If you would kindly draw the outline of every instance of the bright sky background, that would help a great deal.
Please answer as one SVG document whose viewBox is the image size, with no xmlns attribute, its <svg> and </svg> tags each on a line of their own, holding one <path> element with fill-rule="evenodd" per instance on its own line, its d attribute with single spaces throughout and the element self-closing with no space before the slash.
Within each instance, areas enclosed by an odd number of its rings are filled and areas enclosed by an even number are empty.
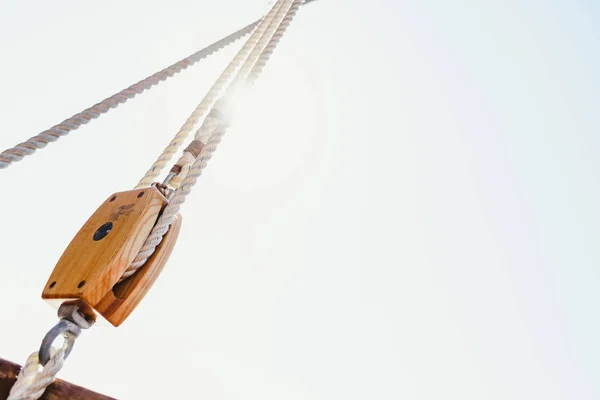
<svg viewBox="0 0 600 400">
<path fill-rule="evenodd" d="M 301 10 L 254 90 L 253 107 L 242 110 L 183 210 L 183 229 L 173 256 L 159 281 L 129 320 L 121 328 L 95 328 L 82 334 L 60 377 L 119 399 L 177 398 L 210 399 L 600 399 L 599 238 L 600 60 L 598 55 L 600 4 L 596 1 L 464 1 L 320 0 Z M 0 356 L 22 364 L 56 320 L 55 312 L 40 299 L 41 290 L 60 255 L 85 220 L 110 193 L 132 188 L 195 106 L 235 50 L 231 49 L 198 65 L 1 173 L 3 220 L 0 274 Z M 4 150 L 255 19 L 265 10 L 266 0 L 85 2 L 72 0 L 59 2 L 1 2 L 0 23 L 0 147 Z"/>
</svg>

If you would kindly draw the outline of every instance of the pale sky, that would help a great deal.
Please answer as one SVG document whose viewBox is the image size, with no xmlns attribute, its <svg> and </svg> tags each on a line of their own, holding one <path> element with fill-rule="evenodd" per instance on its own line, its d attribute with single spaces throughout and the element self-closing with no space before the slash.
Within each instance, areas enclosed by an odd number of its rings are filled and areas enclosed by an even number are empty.
<svg viewBox="0 0 600 400">
<path fill-rule="evenodd" d="M 600 303 L 598 154 L 600 150 L 599 3 L 592 1 L 390 1 L 321 0 L 301 9 L 253 92 L 182 210 L 184 228 L 164 273 L 133 315 L 120 328 L 94 327 L 80 337 L 59 377 L 118 399 L 442 399 L 600 399 L 600 324 L 596 315 Z M 3 219 L 0 273 L 0 357 L 22 364 L 56 321 L 55 312 L 40 299 L 42 289 L 58 258 L 78 229 L 109 194 L 133 188 L 237 49 L 239 43 L 0 173 Z M 72 0 L 59 2 L 0 2 L 0 111 L 2 126 L 0 149 L 8 148 L 256 19 L 268 5 L 264 0 L 85 2 Z"/>
</svg>

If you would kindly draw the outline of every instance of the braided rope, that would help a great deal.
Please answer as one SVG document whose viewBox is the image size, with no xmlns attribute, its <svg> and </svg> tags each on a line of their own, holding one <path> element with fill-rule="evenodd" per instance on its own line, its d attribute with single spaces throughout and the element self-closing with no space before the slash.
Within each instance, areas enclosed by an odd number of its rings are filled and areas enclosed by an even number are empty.
<svg viewBox="0 0 600 400">
<path fill-rule="evenodd" d="M 32 154 L 37 150 L 45 147 L 49 143 L 54 141 L 96 118 L 112 109 L 165 80 L 250 33 L 257 26 L 258 20 L 201 50 L 150 76 L 109 97 L 77 114 L 13 147 L 0 153 L 0 169 L 6 168 L 14 162 L 19 161 L 28 155 Z"/>
<path fill-rule="evenodd" d="M 11 388 L 9 396 L 6 400 L 37 400 L 42 396 L 46 389 L 55 379 L 57 374 L 62 368 L 64 364 L 64 349 L 54 352 L 47 364 L 40 370 L 41 366 L 39 360 L 38 352 L 32 353 L 28 358 L 25 364 L 22 368 L 15 383 Z"/>
<path fill-rule="evenodd" d="M 168 231 L 170 225 L 179 211 L 186 198 L 197 181 L 227 130 L 229 123 L 222 117 L 226 111 L 226 98 L 221 97 L 206 118 L 204 123 L 197 132 L 197 136 L 205 136 L 210 133 L 208 141 L 192 165 L 187 175 L 177 190 L 158 220 L 142 248 L 122 279 L 132 275 L 138 268 L 142 266 L 160 243 L 164 234 Z M 249 71 L 241 71 L 247 79 L 247 83 L 252 84 L 259 76 L 278 43 L 290 24 L 303 1 L 299 0 L 293 0 L 292 5 L 287 7 L 287 12 L 279 18 L 280 23 L 262 52 L 255 65 Z M 289 5 L 290 0 L 285 1 Z"/>
<path fill-rule="evenodd" d="M 237 53 L 212 86 L 202 100 L 190 115 L 178 132 L 137 185 L 135 189 L 146 187 L 152 184 L 155 179 L 177 151 L 197 124 L 199 120 L 203 118 L 222 92 L 227 86 L 231 79 L 260 39 L 268 25 L 279 9 L 274 6 L 264 18 L 241 49 Z"/>
</svg>

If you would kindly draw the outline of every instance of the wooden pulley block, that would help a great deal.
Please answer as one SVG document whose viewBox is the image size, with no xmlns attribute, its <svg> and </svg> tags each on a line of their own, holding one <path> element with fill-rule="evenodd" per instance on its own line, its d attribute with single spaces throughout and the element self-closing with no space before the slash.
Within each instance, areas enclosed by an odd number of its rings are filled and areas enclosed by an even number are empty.
<svg viewBox="0 0 600 400">
<path fill-rule="evenodd" d="M 65 301 L 79 304 L 86 314 L 99 315 L 115 326 L 119 326 L 130 314 L 146 294 L 162 270 L 176 242 L 181 227 L 181 217 L 178 215 L 156 250 L 143 266 L 132 276 L 119 283 L 120 279 L 127 268 L 135 258 L 156 222 L 162 209 L 168 204 L 168 200 L 154 187 L 115 193 L 107 199 L 87 221 L 72 240 L 55 267 L 42 293 L 42 298 L 57 307 Z"/>
</svg>

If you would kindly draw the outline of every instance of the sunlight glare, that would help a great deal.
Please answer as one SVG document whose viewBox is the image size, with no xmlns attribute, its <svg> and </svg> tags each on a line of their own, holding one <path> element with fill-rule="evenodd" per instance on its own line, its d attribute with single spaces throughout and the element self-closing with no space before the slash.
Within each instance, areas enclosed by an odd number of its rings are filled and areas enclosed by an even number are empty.
<svg viewBox="0 0 600 400">
<path fill-rule="evenodd" d="M 308 162 L 308 157 L 315 144 L 316 112 L 308 84 L 304 84 L 305 77 L 289 63 L 282 63 L 276 67 L 268 69 L 255 86 L 242 88 L 235 93 L 229 103 L 231 123 L 230 138 L 225 140 L 227 148 L 225 157 L 231 157 L 235 159 L 227 163 L 232 167 L 221 170 L 218 178 L 220 184 L 229 187 L 252 189 L 271 187 L 278 184 L 289 175 L 299 171 L 304 163 Z M 248 150 L 261 148 L 260 152 Z"/>
</svg>

